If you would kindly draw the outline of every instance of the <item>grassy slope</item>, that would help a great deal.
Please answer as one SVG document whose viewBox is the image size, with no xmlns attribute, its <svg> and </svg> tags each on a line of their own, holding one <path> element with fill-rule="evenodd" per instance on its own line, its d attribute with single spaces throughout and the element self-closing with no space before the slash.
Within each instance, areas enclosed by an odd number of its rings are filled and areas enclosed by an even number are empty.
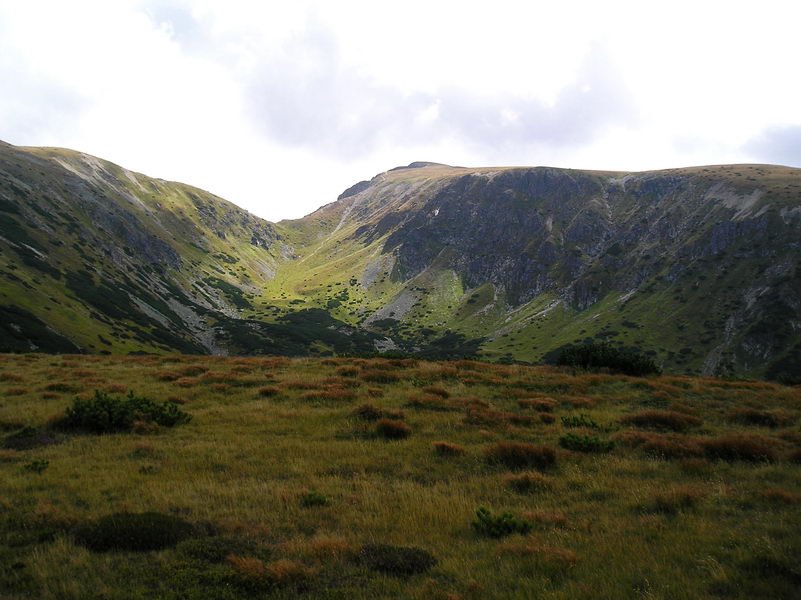
<svg viewBox="0 0 801 600">
<path fill-rule="evenodd" d="M 408 597 L 413 598 L 794 598 L 799 574 L 801 479 L 789 456 L 799 457 L 801 400 L 797 389 L 770 384 L 669 377 L 642 379 L 603 375 L 578 375 L 547 369 L 469 363 L 394 362 L 354 360 L 76 357 L 0 356 L 0 422 L 8 435 L 23 424 L 39 426 L 61 413 L 74 395 L 89 396 L 93 390 L 133 390 L 156 400 L 179 400 L 194 419 L 187 425 L 146 435 L 66 436 L 62 444 L 24 451 L 0 450 L 0 566 L 0 586 L 4 598 L 195 598 L 294 597 L 299 590 L 318 598 Z M 257 566 L 197 564 L 173 549 L 151 554 L 93 554 L 75 545 L 68 533 L 74 524 L 122 510 L 171 512 L 263 549 L 266 563 L 289 558 L 314 570 L 274 588 Z M 623 443 L 633 432 L 654 433 L 619 423 L 627 413 L 663 407 L 697 416 L 702 422 L 673 438 L 678 447 L 735 433 L 762 440 L 777 452 L 778 462 L 723 462 L 704 457 L 661 461 Z M 527 494 L 514 493 L 504 482 L 509 470 L 487 464 L 482 455 L 493 443 L 514 440 L 557 447 L 557 465 L 543 472 L 544 488 Z M 373 574 L 353 560 L 354 552 L 367 542 L 423 547 L 440 561 L 430 574 L 403 578 Z M 533 523 L 533 533 L 496 540 L 479 535 L 469 526 L 478 506 L 506 510 Z M 366 401 L 386 410 L 402 410 L 413 434 L 406 440 L 389 442 L 371 437 L 372 425 L 353 416 L 353 409 Z M 584 454 L 558 449 L 558 438 L 569 431 L 619 440 L 610 454 Z M 782 421 L 777 429 L 731 422 L 732 411 L 753 405 Z M 566 429 L 559 417 L 583 414 L 598 422 L 600 430 Z M 551 414 L 518 406 L 517 399 L 551 397 Z M 462 445 L 462 456 L 438 457 L 431 447 L 436 440 Z M 329 505 L 303 508 L 300 500 L 312 489 L 328 497 Z M 401 379 L 387 383 L 365 382 L 378 370 Z M 24 468 L 28 463 L 50 461 L 41 475 Z M 263 386 L 276 395 L 262 396 Z"/>
</svg>

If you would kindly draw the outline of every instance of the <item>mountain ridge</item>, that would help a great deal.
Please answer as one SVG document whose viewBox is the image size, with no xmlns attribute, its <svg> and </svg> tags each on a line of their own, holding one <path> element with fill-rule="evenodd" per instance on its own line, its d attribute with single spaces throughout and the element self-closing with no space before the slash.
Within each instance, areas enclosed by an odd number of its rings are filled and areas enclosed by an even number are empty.
<svg viewBox="0 0 801 600">
<path fill-rule="evenodd" d="M 539 361 L 567 343 L 590 339 L 643 348 L 669 371 L 782 375 L 796 372 L 801 350 L 794 330 L 801 321 L 798 230 L 801 225 L 801 170 L 773 165 L 717 165 L 638 172 L 598 171 L 544 167 L 457 167 L 420 161 L 381 173 L 346 189 L 336 200 L 299 219 L 269 223 L 223 199 L 185 184 L 154 179 L 80 152 L 49 148 L 23 148 L 0 144 L 0 306 L 27 313 L 26 328 L 50 332 L 57 348 L 59 336 L 83 351 L 320 354 L 396 350 L 434 356 L 478 356 L 493 360 Z M 5 331 L 4 350 L 36 349 L 29 344 Z"/>
</svg>

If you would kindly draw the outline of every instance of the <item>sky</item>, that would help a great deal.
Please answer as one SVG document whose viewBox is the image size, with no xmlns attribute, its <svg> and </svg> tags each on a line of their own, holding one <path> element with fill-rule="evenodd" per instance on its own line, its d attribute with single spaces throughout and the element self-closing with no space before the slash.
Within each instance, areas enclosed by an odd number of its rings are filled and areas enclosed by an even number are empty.
<svg viewBox="0 0 801 600">
<path fill-rule="evenodd" d="M 0 0 L 0 139 L 14 145 L 67 147 L 105 158 L 137 172 L 202 187 L 270 220 L 300 217 L 333 200 L 348 186 L 399 165 L 425 160 L 465 166 L 536 165 L 609 170 L 637 170 L 738 162 L 766 162 L 801 167 L 800 3 L 796 1 L 570 1 L 382 1 L 157 0 Z"/>
</svg>

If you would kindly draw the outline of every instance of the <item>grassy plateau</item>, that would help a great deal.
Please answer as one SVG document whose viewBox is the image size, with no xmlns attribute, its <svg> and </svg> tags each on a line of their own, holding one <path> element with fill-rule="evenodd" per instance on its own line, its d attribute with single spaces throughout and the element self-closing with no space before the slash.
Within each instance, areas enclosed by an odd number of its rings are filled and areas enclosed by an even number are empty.
<svg viewBox="0 0 801 600">
<path fill-rule="evenodd" d="M 0 597 L 8 599 L 402 598 L 798 598 L 801 579 L 801 388 L 758 382 L 666 376 L 639 378 L 544 367 L 493 365 L 476 362 L 340 358 L 310 359 L 264 358 L 61 356 L 0 354 Z"/>
</svg>

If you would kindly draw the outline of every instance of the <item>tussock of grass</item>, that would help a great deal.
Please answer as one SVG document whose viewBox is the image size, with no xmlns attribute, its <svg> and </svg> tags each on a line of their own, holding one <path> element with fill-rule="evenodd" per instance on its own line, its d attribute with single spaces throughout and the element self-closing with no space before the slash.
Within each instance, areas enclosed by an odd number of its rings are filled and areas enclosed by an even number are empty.
<svg viewBox="0 0 801 600">
<path fill-rule="evenodd" d="M 702 419 L 681 412 L 664 410 L 649 410 L 625 416 L 620 419 L 621 424 L 632 425 L 638 427 L 658 430 L 682 432 L 702 424 Z"/>
<path fill-rule="evenodd" d="M 486 461 L 491 464 L 499 464 L 511 469 L 520 469 L 531 468 L 546 469 L 552 467 L 556 464 L 556 453 L 553 448 L 543 445 L 537 445 L 521 442 L 500 442 L 487 448 L 484 453 Z"/>
</svg>

